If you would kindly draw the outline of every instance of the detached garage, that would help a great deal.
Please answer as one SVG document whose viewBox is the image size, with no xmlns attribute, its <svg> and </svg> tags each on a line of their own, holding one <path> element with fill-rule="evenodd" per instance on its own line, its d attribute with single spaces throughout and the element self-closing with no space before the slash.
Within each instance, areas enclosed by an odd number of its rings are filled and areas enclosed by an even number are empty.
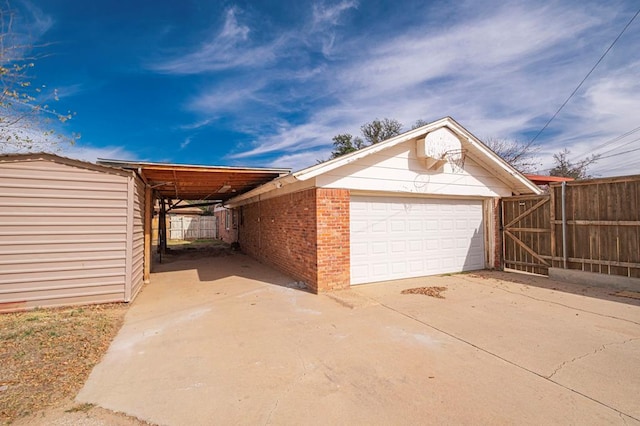
<svg viewBox="0 0 640 426">
<path fill-rule="evenodd" d="M 500 197 L 516 194 L 539 194 L 540 189 L 499 157 L 453 119 L 447 117 L 370 147 L 277 179 L 228 201 L 226 207 L 236 210 L 238 221 L 238 242 L 244 252 L 283 271 L 306 284 L 312 291 L 319 292 L 348 287 L 352 285 L 428 275 L 498 267 L 500 249 L 497 208 Z"/>
<path fill-rule="evenodd" d="M 143 285 L 144 244 L 143 218 L 144 212 L 144 185 L 133 172 L 69 159 L 49 154 L 16 154 L 0 156 L 0 272 L 0 312 L 24 310 L 29 308 L 78 304 L 132 301 Z"/>
<path fill-rule="evenodd" d="M 483 207 L 481 200 L 432 199 L 424 198 L 365 196 L 351 196 L 350 209 L 351 285 L 451 272 L 481 269 L 485 268 L 485 257 Z"/>
</svg>

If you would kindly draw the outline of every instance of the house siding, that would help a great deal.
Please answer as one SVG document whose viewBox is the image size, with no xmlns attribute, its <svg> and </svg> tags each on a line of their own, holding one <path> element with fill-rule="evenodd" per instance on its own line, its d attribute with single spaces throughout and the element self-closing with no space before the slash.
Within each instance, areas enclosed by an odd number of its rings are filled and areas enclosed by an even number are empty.
<svg viewBox="0 0 640 426">
<path fill-rule="evenodd" d="M 463 170 L 456 169 L 450 164 L 446 163 L 440 171 L 428 171 L 417 156 L 414 141 L 409 141 L 381 152 L 371 155 L 338 168 L 316 178 L 316 186 L 324 188 L 343 188 L 360 191 L 374 191 L 397 192 L 419 195 L 475 197 L 500 197 L 513 195 L 511 188 L 492 173 L 469 158 L 466 159 Z"/>
<path fill-rule="evenodd" d="M 41 307 L 126 301 L 127 282 L 136 273 L 127 275 L 127 265 L 129 215 L 128 204 L 132 175 L 125 172 L 105 172 L 93 167 L 84 168 L 54 157 L 32 155 L 25 158 L 8 156 L 0 161 L 0 313 Z M 132 264 L 130 269 L 135 270 L 140 266 Z M 131 253 L 139 251 L 131 245 Z"/>
</svg>

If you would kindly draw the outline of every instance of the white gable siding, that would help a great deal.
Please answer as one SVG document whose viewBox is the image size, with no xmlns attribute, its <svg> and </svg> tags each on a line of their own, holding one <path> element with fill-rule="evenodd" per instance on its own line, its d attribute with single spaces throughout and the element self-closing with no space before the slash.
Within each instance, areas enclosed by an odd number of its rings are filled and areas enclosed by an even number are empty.
<svg viewBox="0 0 640 426">
<path fill-rule="evenodd" d="M 436 195 L 485 197 L 499 197 L 511 195 L 511 190 L 507 185 L 492 174 L 469 158 L 465 160 L 464 170 L 454 170 L 450 164 L 445 164 L 442 170 L 436 171 L 427 170 L 416 155 L 415 141 L 410 141 L 391 148 L 365 157 L 316 177 L 316 186 L 326 188 L 342 188 L 354 190 L 395 192 Z"/>
</svg>

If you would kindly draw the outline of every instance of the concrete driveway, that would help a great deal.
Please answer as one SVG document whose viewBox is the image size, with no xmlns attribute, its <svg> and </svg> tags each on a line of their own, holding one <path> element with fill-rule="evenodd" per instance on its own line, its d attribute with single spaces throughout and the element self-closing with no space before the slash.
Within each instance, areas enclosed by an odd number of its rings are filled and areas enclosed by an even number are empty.
<svg viewBox="0 0 640 426">
<path fill-rule="evenodd" d="M 296 289 L 292 280 L 240 254 L 224 257 L 178 261 L 162 266 L 128 312 L 124 325 L 102 362 L 94 370 L 77 399 L 163 425 L 246 424 L 640 424 L 640 301 L 610 295 L 608 291 L 560 283 L 520 275 L 488 272 L 397 281 L 356 287 L 352 290 L 318 296 Z M 424 286 L 445 286 L 444 300 L 418 294 L 399 294 L 402 289 Z"/>
</svg>

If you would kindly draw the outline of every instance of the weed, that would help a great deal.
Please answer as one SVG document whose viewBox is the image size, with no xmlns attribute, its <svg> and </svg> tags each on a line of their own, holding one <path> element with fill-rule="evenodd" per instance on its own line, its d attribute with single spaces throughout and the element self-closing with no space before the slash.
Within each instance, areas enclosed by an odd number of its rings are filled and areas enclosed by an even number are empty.
<svg viewBox="0 0 640 426">
<path fill-rule="evenodd" d="M 95 405 L 96 404 L 88 403 L 84 403 L 75 406 L 69 409 L 65 410 L 65 412 L 70 413 L 81 412 L 85 412 L 85 413 L 92 409 Z"/>
</svg>

